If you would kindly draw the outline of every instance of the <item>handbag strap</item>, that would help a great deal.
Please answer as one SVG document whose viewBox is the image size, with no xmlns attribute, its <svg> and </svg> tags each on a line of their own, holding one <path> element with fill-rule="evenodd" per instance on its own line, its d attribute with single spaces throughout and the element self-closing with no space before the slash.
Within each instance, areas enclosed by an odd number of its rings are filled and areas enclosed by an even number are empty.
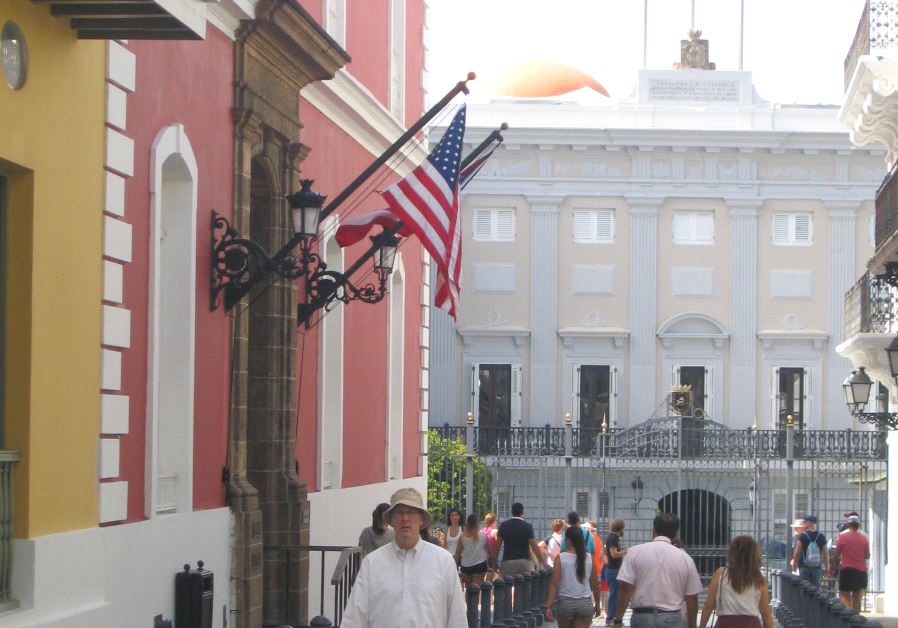
<svg viewBox="0 0 898 628">
<path fill-rule="evenodd" d="M 724 580 L 727 575 L 727 569 L 728 568 L 724 567 L 718 584 L 717 597 L 717 601 L 716 608 L 717 606 L 718 615 L 720 614 L 723 592 Z"/>
</svg>

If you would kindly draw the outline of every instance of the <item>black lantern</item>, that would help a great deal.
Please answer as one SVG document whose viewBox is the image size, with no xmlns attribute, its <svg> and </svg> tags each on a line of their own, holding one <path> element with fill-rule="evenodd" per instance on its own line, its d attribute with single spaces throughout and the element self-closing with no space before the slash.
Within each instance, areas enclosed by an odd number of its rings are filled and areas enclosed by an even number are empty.
<svg viewBox="0 0 898 628">
<path fill-rule="evenodd" d="M 892 378 L 898 382 L 898 336 L 895 336 L 885 350 L 889 361 L 889 368 Z"/>
<path fill-rule="evenodd" d="M 638 475 L 631 483 L 631 488 L 633 492 L 633 504 L 634 510 L 638 507 L 643 497 L 644 491 L 644 483 Z"/>
<path fill-rule="evenodd" d="M 874 424 L 883 429 L 898 430 L 898 414 L 886 412 L 875 412 L 865 413 L 864 409 L 868 401 L 873 382 L 865 371 L 865 367 L 861 366 L 850 374 L 843 383 L 843 388 L 848 408 L 852 415 L 862 423 Z"/>
<path fill-rule="evenodd" d="M 326 197 L 315 192 L 310 188 L 314 181 L 310 179 L 302 179 L 301 184 L 301 190 L 287 197 L 288 203 L 291 210 L 295 235 L 300 238 L 309 239 L 317 237 L 320 212 Z"/>
</svg>

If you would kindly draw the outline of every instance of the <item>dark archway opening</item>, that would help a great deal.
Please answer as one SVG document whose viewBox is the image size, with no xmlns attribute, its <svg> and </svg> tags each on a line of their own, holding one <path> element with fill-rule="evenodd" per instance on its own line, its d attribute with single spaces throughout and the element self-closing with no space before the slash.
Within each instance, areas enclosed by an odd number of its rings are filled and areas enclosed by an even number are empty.
<svg viewBox="0 0 898 628">
<path fill-rule="evenodd" d="M 730 538 L 730 504 L 721 496 L 705 489 L 685 489 L 664 496 L 658 503 L 661 512 L 669 512 L 677 515 L 680 520 L 680 529 L 679 540 L 685 550 L 693 557 L 700 575 L 706 582 L 717 568 L 726 565 L 728 543 Z"/>
</svg>

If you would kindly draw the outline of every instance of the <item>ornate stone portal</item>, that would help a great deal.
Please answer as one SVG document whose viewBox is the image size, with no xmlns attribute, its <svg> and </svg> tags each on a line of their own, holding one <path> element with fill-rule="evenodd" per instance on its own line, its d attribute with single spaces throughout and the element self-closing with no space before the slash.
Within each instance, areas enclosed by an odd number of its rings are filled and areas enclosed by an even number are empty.
<svg viewBox="0 0 898 628">
<path fill-rule="evenodd" d="M 251 292 L 233 309 L 228 498 L 235 516 L 232 576 L 235 595 L 232 622 L 242 628 L 306 623 L 307 560 L 296 549 L 309 542 L 307 489 L 299 479 L 296 455 L 296 291 L 293 283 L 277 279 Z M 261 0 L 256 7 L 257 19 L 243 23 L 235 40 L 234 153 L 234 227 L 274 252 L 293 236 L 286 204 L 276 199 L 295 190 L 301 162 L 310 149 L 298 143 L 302 126 L 298 118 L 300 89 L 312 81 L 330 79 L 350 58 L 297 3 L 286 0 Z"/>
<path fill-rule="evenodd" d="M 709 44 L 707 39 L 700 39 L 702 32 L 701 30 L 691 29 L 688 34 L 690 39 L 681 41 L 681 62 L 673 64 L 674 69 L 697 69 L 712 70 L 716 69 L 716 64 L 709 61 Z"/>
</svg>

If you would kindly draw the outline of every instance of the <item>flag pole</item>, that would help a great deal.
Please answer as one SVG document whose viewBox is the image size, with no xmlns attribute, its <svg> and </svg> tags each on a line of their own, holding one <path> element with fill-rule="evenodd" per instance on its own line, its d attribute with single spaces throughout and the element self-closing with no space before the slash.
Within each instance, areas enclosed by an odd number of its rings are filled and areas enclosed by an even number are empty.
<svg viewBox="0 0 898 628">
<path fill-rule="evenodd" d="M 477 75 L 473 72 L 469 72 L 466 79 L 457 83 L 441 100 L 432 107 L 404 133 L 379 157 L 328 204 L 321 212 L 319 216 L 319 221 L 324 219 L 331 213 L 356 190 L 377 170 L 432 119 L 460 92 L 469 93 L 467 82 L 475 79 Z M 272 256 L 272 262 L 277 265 L 284 261 L 301 241 L 302 237 L 295 235 Z M 257 281 L 255 278 L 233 286 L 233 303 L 237 301 L 247 294 Z"/>
<path fill-rule="evenodd" d="M 462 92 L 468 94 L 467 82 L 476 78 L 475 72 L 469 72 L 466 80 L 460 81 L 437 103 L 433 106 L 364 171 L 327 205 L 321 212 L 319 220 L 323 220 L 343 202 L 367 179 L 377 170 L 432 119 L 458 94 Z"/>
<path fill-rule="evenodd" d="M 370 259 L 375 255 L 384 240 L 396 235 L 404 226 L 403 220 L 399 220 L 389 227 L 384 227 L 380 234 L 372 237 L 372 245 L 361 255 L 342 273 L 345 280 L 349 279 Z M 500 133 L 508 129 L 508 124 L 503 122 L 498 129 L 493 130 L 488 137 L 481 142 L 460 164 L 459 172 L 472 163 L 495 142 L 501 143 L 504 139 Z M 305 324 L 308 328 L 312 314 L 325 304 L 333 296 L 333 291 L 326 295 L 321 295 L 301 314 L 298 323 Z"/>
</svg>

